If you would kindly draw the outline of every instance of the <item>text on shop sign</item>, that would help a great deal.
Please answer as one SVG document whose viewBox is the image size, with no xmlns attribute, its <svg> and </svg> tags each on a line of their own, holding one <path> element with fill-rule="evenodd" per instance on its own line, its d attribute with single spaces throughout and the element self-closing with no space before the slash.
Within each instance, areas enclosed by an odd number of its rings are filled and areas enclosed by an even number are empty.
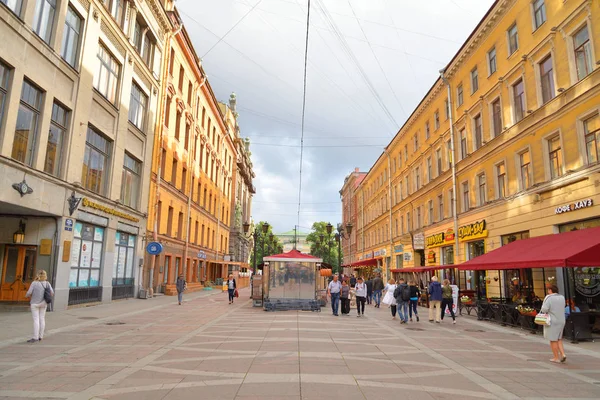
<svg viewBox="0 0 600 400">
<path fill-rule="evenodd" d="M 594 204 L 592 199 L 584 199 L 586 200 L 581 200 L 574 203 L 560 206 L 555 209 L 555 214 L 560 214 L 585 208 L 590 207 Z"/>
<path fill-rule="evenodd" d="M 486 228 L 486 220 L 481 220 L 483 221 L 476 222 L 465 226 L 459 227 L 458 231 L 458 235 L 460 240 L 468 240 L 487 237 L 488 232 Z"/>
</svg>

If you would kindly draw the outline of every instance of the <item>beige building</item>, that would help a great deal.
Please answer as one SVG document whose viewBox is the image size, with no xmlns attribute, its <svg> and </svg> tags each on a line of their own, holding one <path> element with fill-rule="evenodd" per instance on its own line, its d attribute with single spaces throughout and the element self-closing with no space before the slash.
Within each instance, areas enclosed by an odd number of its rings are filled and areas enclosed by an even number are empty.
<svg viewBox="0 0 600 400">
<path fill-rule="evenodd" d="M 0 192 L 0 259 L 1 277 L 0 300 L 9 302 L 24 301 L 25 292 L 39 269 L 45 269 L 56 290 L 55 307 L 135 296 L 139 284 L 145 244 L 151 160 L 160 88 L 159 80 L 165 33 L 171 29 L 166 14 L 157 0 L 134 1 L 116 0 L 18 0 L 0 2 L 0 172 L 3 188 Z"/>
</svg>

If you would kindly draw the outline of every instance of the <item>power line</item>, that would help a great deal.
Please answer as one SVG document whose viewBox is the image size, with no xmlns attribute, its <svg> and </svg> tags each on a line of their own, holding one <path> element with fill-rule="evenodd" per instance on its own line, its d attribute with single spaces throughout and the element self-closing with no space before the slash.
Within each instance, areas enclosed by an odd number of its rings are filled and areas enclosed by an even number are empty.
<svg viewBox="0 0 600 400">
<path fill-rule="evenodd" d="M 358 147 L 356 148 L 373 147 L 383 148 L 388 144 L 368 144 L 346 145 L 304 145 L 301 138 L 301 145 L 289 145 L 273 143 L 259 143 L 251 142 L 251 146 L 261 146 L 282 147 L 297 148 L 301 148 L 301 156 L 302 154 L 302 149 L 305 148 L 349 148 Z"/>
<path fill-rule="evenodd" d="M 281 202 L 265 201 L 261 201 L 253 200 L 252 203 L 256 203 L 275 204 L 296 204 L 296 202 Z M 337 201 L 335 202 L 305 202 L 302 204 L 308 205 L 308 204 L 312 205 L 319 204 L 338 204 L 341 202 Z"/>
</svg>

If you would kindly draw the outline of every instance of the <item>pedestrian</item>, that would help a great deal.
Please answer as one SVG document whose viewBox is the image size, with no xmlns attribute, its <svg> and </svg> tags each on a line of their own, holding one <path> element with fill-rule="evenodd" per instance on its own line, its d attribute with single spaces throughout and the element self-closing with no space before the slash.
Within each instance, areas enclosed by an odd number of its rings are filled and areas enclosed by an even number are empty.
<svg viewBox="0 0 600 400">
<path fill-rule="evenodd" d="M 354 274 L 351 274 L 350 283 L 351 288 L 354 288 L 356 284 L 356 278 Z"/>
<path fill-rule="evenodd" d="M 565 362 L 567 357 L 564 350 L 562 338 L 565 324 L 565 315 L 564 311 L 566 302 L 564 296 L 560 294 L 556 285 L 551 285 L 548 289 L 548 293 L 543 302 L 540 313 L 547 313 L 550 317 L 550 325 L 544 325 L 544 338 L 550 341 L 550 346 L 553 353 L 553 358 L 549 361 L 556 363 Z"/>
<path fill-rule="evenodd" d="M 235 296 L 235 292 L 237 288 L 236 280 L 234 279 L 233 274 L 230 274 L 228 278 L 227 285 L 229 301 L 229 304 L 232 304 L 234 300 Z"/>
<path fill-rule="evenodd" d="M 180 274 L 177 279 L 176 284 L 176 288 L 178 296 L 178 301 L 179 305 L 182 305 L 183 297 L 183 293 L 187 288 L 187 283 L 184 278 L 183 274 Z"/>
<path fill-rule="evenodd" d="M 398 315 L 401 321 L 401 324 L 404 324 L 408 322 L 408 307 L 410 300 L 410 289 L 403 278 L 400 278 L 397 287 L 394 292 L 394 296 L 396 300 L 397 304 Z"/>
<path fill-rule="evenodd" d="M 370 279 L 365 282 L 365 284 L 367 289 L 366 302 L 368 305 L 372 304 L 373 292 L 373 281 L 374 280 Z"/>
<path fill-rule="evenodd" d="M 34 282 L 32 282 L 25 296 L 30 299 L 30 307 L 33 319 L 33 337 L 26 342 L 32 343 L 43 340 L 45 329 L 45 316 L 47 309 L 48 303 L 45 295 L 46 289 L 49 289 L 51 296 L 54 296 L 54 292 L 50 284 L 47 280 L 47 272 L 40 269 Z"/>
<path fill-rule="evenodd" d="M 350 309 L 350 287 L 347 280 L 343 280 L 345 281 L 342 281 L 342 285 L 340 293 L 341 307 L 341 311 L 342 315 L 349 315 Z"/>
<path fill-rule="evenodd" d="M 395 280 L 392 278 L 390 278 L 384 289 L 385 293 L 382 302 L 390 307 L 392 316 L 392 319 L 396 319 L 397 304 L 394 296 L 394 292 L 397 286 Z"/>
<path fill-rule="evenodd" d="M 440 323 L 441 312 L 440 312 L 442 297 L 442 290 L 441 285 L 438 281 L 438 277 L 434 275 L 431 279 L 431 281 L 428 289 L 430 302 L 429 309 L 429 322 L 434 322 L 434 316 L 436 323 Z"/>
<path fill-rule="evenodd" d="M 357 310 L 358 314 L 357 317 L 364 317 L 365 303 L 367 299 L 367 292 L 368 294 L 367 286 L 362 277 L 358 277 L 355 288 L 356 300 Z"/>
<path fill-rule="evenodd" d="M 375 305 L 376 308 L 380 308 L 380 307 L 382 292 L 384 288 L 384 284 L 380 274 L 376 274 L 378 275 L 373 279 L 373 297 Z"/>
<path fill-rule="evenodd" d="M 340 298 L 340 294 L 342 286 L 338 279 L 338 275 L 334 275 L 332 281 L 328 284 L 327 294 L 330 296 L 331 300 L 332 311 L 334 316 L 338 316 L 339 304 Z"/>
<path fill-rule="evenodd" d="M 411 280 L 409 283 L 410 294 L 409 307 L 409 314 L 410 318 L 409 319 L 411 323 L 413 321 L 412 314 L 414 313 L 417 322 L 419 322 L 418 310 L 417 309 L 418 303 L 421 293 L 415 281 Z"/>
<path fill-rule="evenodd" d="M 443 281 L 442 292 L 441 314 L 440 315 L 442 321 L 444 318 L 446 307 L 448 307 L 454 324 L 456 323 L 455 313 L 453 307 L 453 299 L 452 295 L 453 291 L 449 281 L 450 280 L 446 279 Z"/>
</svg>

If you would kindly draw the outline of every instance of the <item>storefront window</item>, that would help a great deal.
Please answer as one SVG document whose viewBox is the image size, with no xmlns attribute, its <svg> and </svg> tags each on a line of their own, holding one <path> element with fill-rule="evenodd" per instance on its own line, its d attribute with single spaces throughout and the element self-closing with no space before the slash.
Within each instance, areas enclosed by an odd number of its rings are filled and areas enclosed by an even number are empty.
<svg viewBox="0 0 600 400">
<path fill-rule="evenodd" d="M 163 276 L 163 283 L 167 284 L 166 283 L 168 282 L 169 270 L 170 272 L 171 257 L 169 256 L 165 256 L 165 260 Z"/>
<path fill-rule="evenodd" d="M 122 232 L 116 232 L 115 239 L 115 260 L 113 268 L 112 286 L 127 285 L 133 285 L 133 270 L 135 247 L 135 236 Z"/>
<path fill-rule="evenodd" d="M 521 240 L 530 238 L 529 231 L 522 231 L 524 232 L 519 232 L 501 236 L 501 240 L 502 246 L 506 245 L 517 240 Z"/>
<path fill-rule="evenodd" d="M 477 285 L 478 291 L 478 297 L 483 298 L 487 297 L 486 283 L 487 283 L 485 271 L 465 271 L 465 288 L 471 290 L 475 290 Z M 468 259 L 471 260 L 485 253 L 485 249 L 484 240 L 480 240 L 478 241 L 474 241 L 467 243 L 467 251 Z"/>
<path fill-rule="evenodd" d="M 100 285 L 100 279 L 102 262 L 104 232 L 105 228 L 78 222 L 75 225 L 73 242 L 71 252 L 71 266 L 69 282 L 69 287 L 73 288 L 78 287 L 96 287 Z"/>
<path fill-rule="evenodd" d="M 452 246 L 446 246 L 441 248 L 441 257 L 442 265 L 453 265 L 454 263 L 454 247 Z"/>
</svg>

